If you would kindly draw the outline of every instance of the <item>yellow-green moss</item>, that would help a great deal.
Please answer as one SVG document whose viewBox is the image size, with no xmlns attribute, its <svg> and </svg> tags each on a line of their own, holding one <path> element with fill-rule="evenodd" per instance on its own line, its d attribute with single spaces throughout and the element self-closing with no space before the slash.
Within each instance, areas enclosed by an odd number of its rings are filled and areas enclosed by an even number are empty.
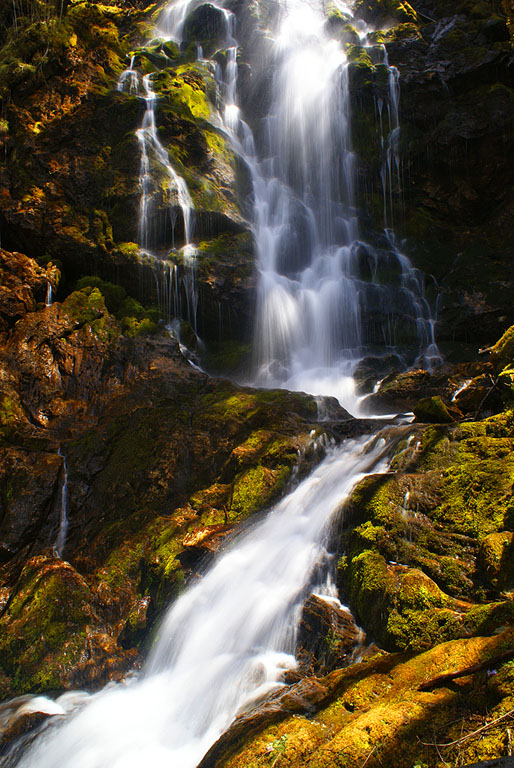
<svg viewBox="0 0 514 768">
<path fill-rule="evenodd" d="M 283 490 L 291 472 L 291 468 L 286 466 L 278 466 L 272 470 L 261 465 L 251 468 L 237 476 L 234 484 L 230 510 L 232 519 L 243 519 L 252 513 L 266 507 Z"/>
<path fill-rule="evenodd" d="M 81 577 L 67 564 L 51 558 L 38 557 L 29 560 L 21 574 L 15 594 L 3 619 L 3 629 L 0 641 L 0 663 L 4 671 L 11 675 L 13 692 L 40 691 L 64 686 L 74 663 L 87 646 L 86 630 L 93 617 L 91 592 Z"/>
</svg>

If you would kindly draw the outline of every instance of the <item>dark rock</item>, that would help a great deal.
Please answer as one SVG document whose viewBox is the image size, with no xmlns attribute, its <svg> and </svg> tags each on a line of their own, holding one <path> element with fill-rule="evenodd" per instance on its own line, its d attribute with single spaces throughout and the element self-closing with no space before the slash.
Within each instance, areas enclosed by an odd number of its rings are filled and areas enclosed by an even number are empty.
<svg viewBox="0 0 514 768">
<path fill-rule="evenodd" d="M 298 644 L 296 655 L 299 662 L 300 673 L 293 671 L 292 676 L 299 675 L 325 674 L 335 668 L 344 666 L 350 662 L 363 642 L 363 632 L 357 627 L 349 610 L 343 608 L 329 598 L 325 599 L 316 595 L 311 595 L 307 600 L 303 608 L 299 627 Z"/>
<path fill-rule="evenodd" d="M 215 50 L 223 44 L 227 36 L 227 23 L 225 15 L 219 8 L 209 3 L 203 3 L 197 7 L 186 17 L 183 28 L 183 40 L 185 46 L 193 42 L 201 44 L 204 52 L 204 56 L 209 57 L 213 54 Z"/>
</svg>

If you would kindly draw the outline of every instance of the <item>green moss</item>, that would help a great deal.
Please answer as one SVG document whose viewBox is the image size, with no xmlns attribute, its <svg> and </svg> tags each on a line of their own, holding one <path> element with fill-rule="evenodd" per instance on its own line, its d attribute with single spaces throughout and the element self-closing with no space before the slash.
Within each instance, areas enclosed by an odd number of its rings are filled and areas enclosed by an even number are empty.
<svg viewBox="0 0 514 768">
<path fill-rule="evenodd" d="M 356 609 L 360 619 L 366 619 L 366 623 L 372 630 L 380 632 L 379 623 L 386 596 L 394 581 L 388 570 L 385 559 L 377 552 L 370 550 L 365 550 L 351 560 L 348 566 L 349 574 L 347 578 L 349 595 L 351 603 Z"/>
<path fill-rule="evenodd" d="M 454 461 L 444 473 L 443 501 L 434 513 L 434 519 L 447 526 L 451 530 L 481 538 L 494 531 L 503 529 L 514 483 L 514 460 L 512 452 L 514 444 L 510 438 L 470 438 L 460 442 Z"/>
<path fill-rule="evenodd" d="M 17 692 L 46 690 L 64 686 L 71 666 L 86 647 L 86 627 L 92 621 L 91 594 L 86 584 L 69 565 L 58 560 L 37 557 L 29 561 L 23 570 L 13 599 L 4 618 L 2 634 L 0 638 L 0 664 L 6 673 L 13 675 L 13 690 Z"/>
<path fill-rule="evenodd" d="M 401 576 L 399 588 L 395 594 L 395 602 L 398 608 L 403 611 L 407 609 L 422 610 L 434 607 L 442 607 L 448 602 L 448 598 L 441 591 L 435 582 L 419 570 L 410 569 Z"/>
<path fill-rule="evenodd" d="M 109 312 L 113 314 L 117 312 L 126 296 L 126 292 L 123 287 L 103 280 L 96 276 L 84 276 L 77 281 L 77 289 L 81 290 L 86 287 L 98 288 L 104 298 L 106 307 Z"/>
<path fill-rule="evenodd" d="M 16 396 L 4 394 L 6 395 L 0 395 L 0 434 L 6 437 L 12 436 L 17 426 L 23 422 L 25 418 L 21 404 Z"/>
<path fill-rule="evenodd" d="M 88 286 L 69 295 L 62 304 L 63 311 L 80 327 L 87 324 L 98 338 L 109 342 L 118 338 L 120 333 L 119 327 L 113 317 L 108 313 L 104 298 L 99 289 Z"/>
<path fill-rule="evenodd" d="M 206 119 L 210 118 L 211 110 L 207 95 L 206 71 L 202 66 L 195 63 L 181 65 L 172 72 L 167 71 L 159 72 L 153 79 L 153 84 L 156 92 L 165 97 L 179 115 L 187 116 L 194 119 Z"/>
<path fill-rule="evenodd" d="M 514 533 L 509 531 L 491 533 L 485 537 L 481 543 L 479 554 L 479 563 L 489 584 L 494 587 L 507 588 L 513 586 L 514 576 L 514 564 L 512 556 L 512 552 L 514 544 Z"/>
<path fill-rule="evenodd" d="M 394 608 L 388 617 L 386 631 L 391 645 L 396 649 L 401 650 L 418 651 L 425 650 L 439 643 L 457 638 L 462 635 L 462 624 L 459 616 L 454 611 L 446 609 L 433 609 L 416 610 L 408 609 L 401 612 Z"/>
<path fill-rule="evenodd" d="M 439 396 L 424 398 L 416 403 L 413 409 L 416 419 L 416 421 L 424 423 L 449 423 L 454 421 L 455 419 L 447 406 Z"/>
<path fill-rule="evenodd" d="M 127 316 L 121 318 L 121 327 L 124 335 L 130 338 L 143 335 L 153 335 L 157 333 L 159 329 L 158 325 L 155 322 L 148 318 L 144 318 L 140 320 L 135 317 L 125 317 Z"/>
<path fill-rule="evenodd" d="M 290 467 L 280 465 L 272 470 L 260 465 L 248 470 L 237 476 L 234 484 L 230 510 L 232 519 L 243 519 L 255 512 L 268 506 L 275 497 L 283 490 L 291 472 Z"/>
</svg>

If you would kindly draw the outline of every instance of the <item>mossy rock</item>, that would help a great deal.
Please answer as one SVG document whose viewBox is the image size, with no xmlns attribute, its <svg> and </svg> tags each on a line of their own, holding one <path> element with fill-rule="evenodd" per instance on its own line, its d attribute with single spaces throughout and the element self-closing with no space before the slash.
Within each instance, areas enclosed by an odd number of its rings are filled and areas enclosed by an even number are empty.
<svg viewBox="0 0 514 768">
<path fill-rule="evenodd" d="M 417 422 L 426 423 L 450 423 L 454 421 L 459 417 L 459 413 L 458 409 L 447 406 L 439 396 L 434 396 L 420 400 L 413 408 Z"/>
<path fill-rule="evenodd" d="M 202 3 L 189 13 L 184 22 L 182 33 L 185 47 L 191 43 L 197 43 L 201 45 L 205 56 L 209 59 L 217 48 L 223 46 L 227 36 L 227 24 L 225 16 L 222 10 L 210 3 Z"/>
<path fill-rule="evenodd" d="M 230 508 L 234 519 L 241 520 L 253 513 L 268 506 L 284 489 L 291 472 L 291 467 L 278 465 L 274 470 L 260 465 L 246 471 L 237 477 L 234 484 Z"/>
<path fill-rule="evenodd" d="M 86 287 L 98 288 L 104 298 L 106 307 L 109 312 L 115 314 L 126 296 L 126 292 L 123 287 L 104 280 L 96 276 L 82 276 L 77 283 L 77 289 L 81 290 Z"/>
<path fill-rule="evenodd" d="M 119 337 L 120 329 L 114 318 L 108 312 L 103 295 L 98 288 L 88 286 L 80 290 L 76 291 L 69 295 L 62 304 L 62 311 L 79 327 L 88 324 L 97 337 L 106 341 L 114 340 Z"/>
<path fill-rule="evenodd" d="M 87 654 L 88 640 L 88 625 L 95 622 L 91 591 L 85 582 L 70 565 L 59 560 L 40 556 L 29 560 L 22 571 L 19 583 L 3 620 L 2 638 L 0 642 L 0 663 L 5 673 L 11 677 L 12 692 L 55 690 L 66 686 L 75 665 Z"/>
<path fill-rule="evenodd" d="M 490 534 L 483 539 L 480 546 L 479 555 L 479 564 L 485 575 L 487 580 L 492 586 L 507 589 L 513 587 L 514 577 L 514 561 L 512 556 L 514 545 L 514 533 L 509 530 Z"/>
<path fill-rule="evenodd" d="M 439 764 L 442 749 L 445 762 L 462 760 L 465 765 L 503 755 L 505 734 L 500 721 L 497 728 L 489 727 L 492 720 L 505 714 L 511 708 L 514 689 L 513 662 L 495 666 L 495 658 L 512 645 L 511 629 L 496 637 L 463 639 L 442 643 L 424 653 L 378 654 L 369 659 L 313 681 L 303 681 L 275 699 L 273 708 L 263 708 L 245 721 L 240 719 L 207 755 L 198 768 L 263 768 L 275 762 L 294 765 L 298 768 L 331 768 L 335 766 L 359 768 L 365 763 L 373 768 L 412 768 Z M 437 685 L 428 692 L 422 689 L 422 685 L 447 673 L 459 671 L 474 665 L 487 667 L 489 662 L 491 675 L 485 671 L 451 683 Z M 485 726 L 475 738 L 472 733 Z"/>
<path fill-rule="evenodd" d="M 494 345 L 490 351 L 490 359 L 496 371 L 498 372 L 514 363 L 514 326 L 511 326 Z"/>
</svg>

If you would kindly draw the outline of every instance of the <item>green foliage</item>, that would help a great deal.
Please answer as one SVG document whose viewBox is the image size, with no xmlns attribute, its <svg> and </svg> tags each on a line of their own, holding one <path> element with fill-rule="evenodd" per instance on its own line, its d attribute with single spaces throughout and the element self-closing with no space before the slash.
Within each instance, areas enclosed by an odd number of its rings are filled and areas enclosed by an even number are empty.
<svg viewBox="0 0 514 768">
<path fill-rule="evenodd" d="M 105 300 L 105 304 L 108 311 L 113 314 L 117 314 L 123 301 L 126 296 L 126 292 L 123 287 L 103 280 L 96 276 L 84 276 L 77 281 L 77 289 L 81 290 L 86 287 L 98 288 Z"/>
</svg>

